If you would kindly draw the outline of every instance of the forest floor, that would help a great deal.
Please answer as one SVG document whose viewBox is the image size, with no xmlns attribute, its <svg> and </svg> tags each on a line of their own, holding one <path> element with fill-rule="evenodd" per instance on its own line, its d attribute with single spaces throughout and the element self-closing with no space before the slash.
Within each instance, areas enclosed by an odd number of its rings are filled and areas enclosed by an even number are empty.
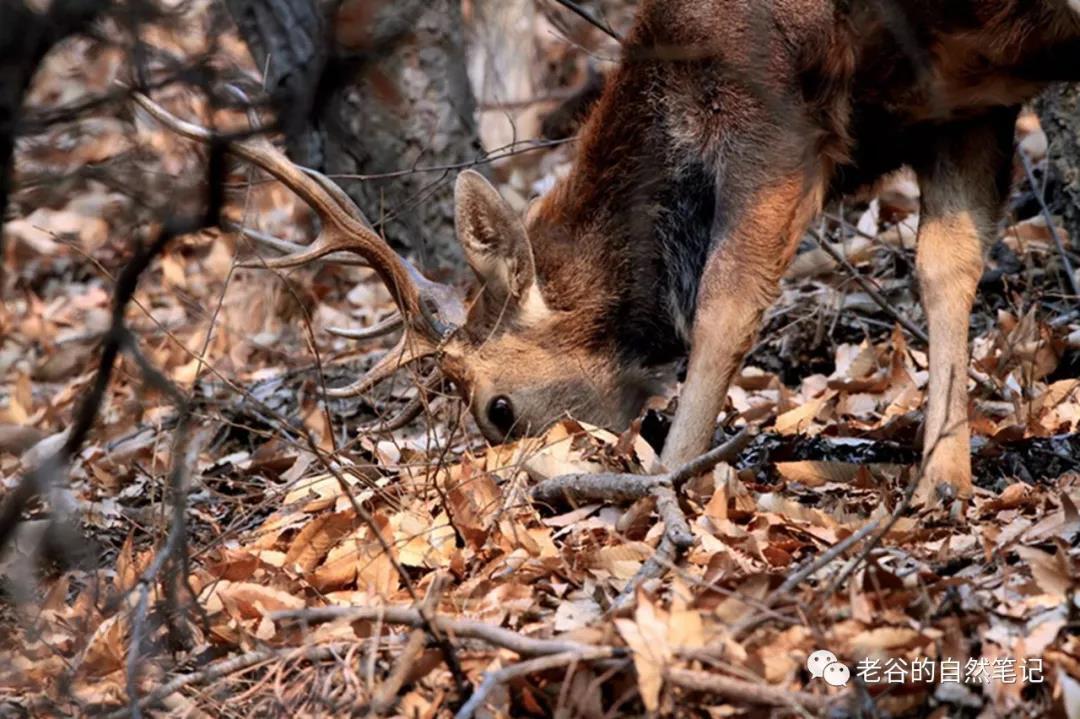
<svg viewBox="0 0 1080 719">
<path fill-rule="evenodd" d="M 142 357 L 168 380 L 155 379 L 130 353 L 123 355 L 90 435 L 65 477 L 28 509 L 0 563 L 0 716 L 171 714 L 176 716 L 335 715 L 617 716 L 651 711 L 680 716 L 820 715 L 827 711 L 874 716 L 1080 717 L 1080 645 L 1075 606 L 1080 550 L 1080 324 L 1050 228 L 1020 166 L 1011 210 L 980 287 L 972 329 L 972 418 L 976 495 L 964 508 L 909 505 L 927 378 L 926 343 L 902 325 L 925 326 L 912 274 L 919 188 L 899 175 L 871 202 L 831 209 L 820 227 L 832 253 L 808 239 L 734 388 L 718 443 L 746 428 L 754 435 L 737 456 L 681 487 L 694 545 L 664 576 L 624 593 L 665 532 L 652 504 L 611 501 L 551 505 L 531 499 L 529 487 L 561 474 L 600 471 L 653 473 L 676 393 L 651 399 L 648 417 L 620 436 L 566 419 L 540 437 L 488 447 L 457 399 L 440 397 L 410 426 L 388 434 L 363 426 L 416 395 L 411 376 L 365 401 L 324 401 L 323 387 L 343 384 L 386 350 L 333 337 L 326 328 L 368 326 L 393 309 L 389 295 L 368 269 L 330 264 L 286 274 L 238 267 L 259 248 L 235 233 L 209 229 L 178 237 L 142 276 L 126 319 Z M 57 448 L 92 383 L 117 276 L 162 215 L 198 202 L 206 155 L 125 102 L 94 105 L 73 120 L 45 123 L 21 142 L 0 287 L 0 492 L 7 493 Z M 124 52 L 77 40 L 51 55 L 28 99 L 34 108 L 70 108 L 113 91 L 127 66 Z M 238 166 L 230 174 L 228 215 L 238 224 L 300 243 L 309 241 L 311 216 L 284 188 Z M 573 156 L 571 145 L 519 156 L 493 173 L 508 192 L 547 182 Z M 211 112 L 199 93 L 169 85 L 154 96 L 182 118 L 243 126 L 239 113 Z M 833 686 L 807 669 L 807 658 L 826 649 L 851 672 L 846 686 Z M 1041 174 L 1047 147 L 1034 115 L 1023 116 L 1017 138 Z M 144 38 L 183 57 L 201 51 L 189 27 Z M 175 545 L 171 481 L 184 485 L 187 536 Z M 250 64 L 238 39 L 222 37 L 217 50 L 239 68 Z"/>
</svg>

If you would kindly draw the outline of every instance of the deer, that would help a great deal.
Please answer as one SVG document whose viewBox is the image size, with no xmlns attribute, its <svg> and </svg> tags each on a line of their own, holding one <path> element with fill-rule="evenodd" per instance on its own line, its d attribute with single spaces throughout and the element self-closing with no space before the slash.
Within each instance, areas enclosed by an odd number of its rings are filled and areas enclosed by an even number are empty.
<svg viewBox="0 0 1080 719">
<path fill-rule="evenodd" d="M 647 398 L 671 378 L 673 363 L 689 353 L 686 376 L 660 462 L 673 468 L 708 450 L 731 382 L 749 349 L 804 233 L 829 201 L 862 193 L 902 166 L 913 168 L 921 189 L 916 261 L 918 287 L 928 322 L 929 370 L 919 494 L 940 501 L 967 500 L 973 493 L 968 416 L 968 327 L 986 250 L 994 240 L 1010 185 L 1015 123 L 1020 106 L 1053 83 L 1080 79 L 1080 15 L 1067 0 L 642 0 L 616 67 L 578 137 L 572 170 L 520 217 L 480 173 L 461 171 L 455 185 L 456 234 L 477 282 L 466 292 L 428 280 L 388 246 L 344 193 L 325 177 L 298 168 L 264 139 L 232 143 L 234 153 L 271 173 L 316 210 L 323 228 L 315 243 L 264 263 L 269 268 L 294 268 L 331 254 L 357 253 L 381 276 L 400 310 L 398 317 L 352 335 L 363 340 L 391 330 L 403 333 L 397 343 L 367 374 L 331 395 L 359 396 L 398 370 L 427 358 L 435 368 L 425 382 L 448 381 L 469 406 L 480 432 L 493 444 L 536 432 L 565 416 L 620 431 L 637 418 Z M 139 103 L 161 121 L 190 137 L 207 140 L 207 130 L 183 122 L 144 97 Z"/>
</svg>

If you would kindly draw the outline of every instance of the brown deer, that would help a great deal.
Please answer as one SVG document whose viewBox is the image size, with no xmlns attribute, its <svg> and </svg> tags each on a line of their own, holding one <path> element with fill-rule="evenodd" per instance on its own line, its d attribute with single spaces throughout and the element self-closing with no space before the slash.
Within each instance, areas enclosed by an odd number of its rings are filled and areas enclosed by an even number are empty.
<svg viewBox="0 0 1080 719">
<path fill-rule="evenodd" d="M 480 282 L 465 302 L 411 270 L 364 223 L 361 214 L 330 182 L 298 171 L 266 143 L 237 149 L 300 193 L 324 217 L 324 235 L 313 248 L 269 263 L 284 268 L 345 248 L 361 253 L 382 274 L 402 310 L 406 334 L 370 375 L 337 394 L 362 392 L 403 364 L 431 354 L 468 402 L 483 434 L 492 442 L 536 430 L 565 415 L 617 429 L 627 426 L 676 358 L 690 349 L 688 372 L 662 459 L 672 467 L 707 450 L 728 389 L 803 233 L 827 200 L 856 192 L 905 164 L 915 169 L 922 187 L 917 269 L 930 335 L 930 381 L 924 434 L 923 489 L 962 499 L 972 492 L 967 413 L 968 322 L 986 246 L 993 240 L 1011 174 L 1017 108 L 1051 82 L 1080 79 L 1080 15 L 1064 0 L 643 0 L 616 69 L 581 134 L 573 171 L 520 219 L 479 174 L 465 171 L 457 180 L 457 230 L 466 256 Z"/>
</svg>

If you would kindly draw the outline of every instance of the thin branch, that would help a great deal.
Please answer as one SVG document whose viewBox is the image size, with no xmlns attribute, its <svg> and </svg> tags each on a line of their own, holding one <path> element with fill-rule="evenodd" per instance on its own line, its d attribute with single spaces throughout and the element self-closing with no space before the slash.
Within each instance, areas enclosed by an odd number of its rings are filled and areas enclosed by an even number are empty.
<svg viewBox="0 0 1080 719">
<path fill-rule="evenodd" d="M 553 0 L 558 4 L 564 7 L 580 17 L 615 40 L 621 45 L 624 41 L 623 37 L 611 27 L 608 23 L 597 17 L 577 3 L 570 0 Z"/>
<path fill-rule="evenodd" d="M 735 459 L 756 434 L 747 426 L 726 442 L 691 460 L 673 471 L 653 476 L 613 473 L 562 475 L 543 482 L 532 490 L 533 499 L 551 503 L 565 497 L 571 501 L 590 500 L 612 500 L 629 501 L 649 498 L 655 501 L 657 510 L 664 524 L 664 533 L 652 556 L 646 560 L 616 598 L 612 609 L 617 610 L 627 605 L 634 597 L 637 587 L 646 581 L 661 577 L 674 565 L 682 551 L 693 545 L 693 535 L 678 500 L 678 491 L 688 480 L 712 470 L 719 463 Z"/>
<path fill-rule="evenodd" d="M 1062 264 L 1074 297 L 1080 303 L 1080 283 L 1072 265 L 1062 238 L 1058 232 L 1051 213 L 1045 199 L 1043 191 L 1036 181 L 1030 159 L 1023 147 L 1018 146 L 1017 151 L 1024 169 L 1027 180 L 1040 206 L 1040 211 L 1058 251 Z"/>
<path fill-rule="evenodd" d="M 700 671 L 681 669 L 669 669 L 664 676 L 670 683 L 686 690 L 713 694 L 738 703 L 761 706 L 790 707 L 799 707 L 820 712 L 832 704 L 844 700 L 843 694 L 832 698 L 763 684 L 757 684 L 727 676 Z"/>
<path fill-rule="evenodd" d="M 89 393 L 80 404 L 65 442 L 59 450 L 39 467 L 27 473 L 7 496 L 0 508 L 0 549 L 7 545 L 24 510 L 30 502 L 44 491 L 62 473 L 86 440 L 102 405 L 118 357 L 128 338 L 124 318 L 127 307 L 134 297 L 140 277 L 158 255 L 177 237 L 217 223 L 224 200 L 223 181 L 225 168 L 223 144 L 215 142 L 211 147 L 208 175 L 209 196 L 204 215 L 196 218 L 171 219 L 165 222 L 153 243 L 148 246 L 136 248 L 135 254 L 119 275 L 115 286 L 110 328 L 106 334 L 94 382 Z"/>
<path fill-rule="evenodd" d="M 720 445 L 686 463 L 673 471 L 654 476 L 618 473 L 574 474 L 561 475 L 545 481 L 533 488 L 532 495 L 534 499 L 544 502 L 554 502 L 565 497 L 574 500 L 610 500 L 629 501 L 646 497 L 658 486 L 667 485 L 678 488 L 688 480 L 712 470 L 719 463 L 732 461 L 756 436 L 755 432 L 748 426 Z"/>
<path fill-rule="evenodd" d="M 391 673 L 375 692 L 368 712 L 368 716 L 380 716 L 392 709 L 397 700 L 397 696 L 407 677 L 413 669 L 417 658 L 427 642 L 427 632 L 422 627 L 411 633 Z M 428 612 L 434 611 L 437 607 L 446 583 L 444 574 L 437 574 L 431 584 L 423 603 L 424 609 Z M 380 635 L 376 633 L 372 636 L 376 638 Z"/>
<path fill-rule="evenodd" d="M 928 347 L 930 343 L 929 335 L 923 329 L 908 318 L 897 311 L 895 307 L 884 297 L 873 283 L 865 277 L 841 254 L 827 242 L 817 230 L 810 228 L 808 232 L 825 252 L 844 268 L 847 272 L 866 292 L 871 299 L 910 334 Z M 969 367 L 966 375 L 975 381 L 987 394 L 997 393 L 998 389 L 986 378 L 979 375 Z"/>
<path fill-rule="evenodd" d="M 895 307 L 883 296 L 873 282 L 866 278 L 815 229 L 811 228 L 807 231 L 816 241 L 821 249 L 846 270 L 851 277 L 857 282 L 877 305 L 913 336 L 925 344 L 929 344 L 929 337 L 925 331 L 911 320 L 897 311 Z"/>
<path fill-rule="evenodd" d="M 577 652 L 584 653 L 596 647 L 572 640 L 532 638 L 482 621 L 449 618 L 441 615 L 433 615 L 430 621 L 439 631 L 455 637 L 476 639 L 513 651 L 522 656 L 541 656 L 566 652 Z M 417 608 L 399 606 L 377 607 L 327 607 L 273 612 L 269 616 L 272 621 L 291 620 L 312 623 L 327 621 L 373 621 L 381 618 L 384 622 L 420 628 L 424 627 L 424 619 Z"/>
<path fill-rule="evenodd" d="M 771 609 L 806 579 L 833 561 L 876 529 L 880 523 L 880 519 L 875 519 L 830 548 L 800 570 L 788 576 L 781 585 L 762 601 L 765 609 Z M 769 618 L 765 612 L 758 612 L 737 623 L 731 631 L 733 637 L 740 638 Z"/>
<path fill-rule="evenodd" d="M 526 675 L 586 661 L 611 658 L 613 649 L 609 647 L 597 647 L 588 652 L 563 652 L 512 664 L 497 671 L 485 673 L 483 681 L 471 698 L 461 708 L 455 715 L 455 719 L 470 719 L 483 704 L 494 689 L 500 685 Z"/>
<path fill-rule="evenodd" d="M 275 649 L 263 648 L 250 651 L 212 664 L 199 671 L 177 676 L 136 702 L 139 709 L 144 709 L 154 705 L 188 685 L 210 683 L 234 673 L 277 658 L 297 653 L 295 649 Z M 333 657 L 344 649 L 348 649 L 353 643 L 336 643 L 305 648 L 299 651 L 310 661 L 319 661 Z M 122 719 L 131 716 L 131 706 L 127 706 L 105 715 L 104 719 Z"/>
</svg>

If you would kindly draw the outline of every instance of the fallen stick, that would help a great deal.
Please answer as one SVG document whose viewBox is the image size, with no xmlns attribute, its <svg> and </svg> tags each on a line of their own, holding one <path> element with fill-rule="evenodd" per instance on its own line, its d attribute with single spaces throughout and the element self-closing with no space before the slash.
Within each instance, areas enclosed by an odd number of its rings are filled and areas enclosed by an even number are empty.
<svg viewBox="0 0 1080 719">
<path fill-rule="evenodd" d="M 494 689 L 501 684 L 526 675 L 579 662 L 609 658 L 613 656 L 611 647 L 596 647 L 588 653 L 574 652 L 565 652 L 544 656 L 507 666 L 497 671 L 485 673 L 484 678 L 475 692 L 455 715 L 455 719 L 471 719 L 476 710 L 480 708 Z"/>
<path fill-rule="evenodd" d="M 666 485 L 678 489 L 688 480 L 713 469 L 719 463 L 734 460 L 756 435 L 748 426 L 722 444 L 690 461 L 673 471 L 657 475 L 642 475 L 622 473 L 568 474 L 558 476 L 540 483 L 532 491 L 533 499 L 544 502 L 553 502 L 563 498 L 574 500 L 614 500 L 627 501 L 640 499 L 649 495 L 655 487 Z"/>
<path fill-rule="evenodd" d="M 532 638 L 482 621 L 455 619 L 433 614 L 429 620 L 440 631 L 456 637 L 479 639 L 493 645 L 511 650 L 523 656 L 540 656 L 565 652 L 587 653 L 596 646 L 570 640 Z M 352 621 L 371 621 L 381 618 L 383 622 L 420 628 L 424 626 L 424 619 L 417 609 L 409 607 L 322 607 L 275 612 L 268 615 L 272 621 L 294 620 L 312 623 L 337 620 Z"/>
<path fill-rule="evenodd" d="M 458 712 L 456 719 L 469 719 L 499 684 L 529 674 L 581 661 L 594 661 L 626 657 L 630 653 L 623 647 L 591 645 L 569 640 L 531 638 L 481 621 L 453 619 L 436 615 L 433 619 L 441 631 L 464 638 L 474 638 L 531 658 L 487 674 L 473 696 Z M 670 668 L 664 675 L 669 683 L 687 690 L 704 692 L 747 704 L 771 706 L 798 706 L 819 711 L 844 696 L 830 698 L 700 671 Z M 137 701 L 139 710 L 155 705 L 186 686 L 212 682 L 234 673 L 281 657 L 300 656 L 310 661 L 319 661 L 333 657 L 347 649 L 351 643 L 339 643 L 297 648 L 261 648 L 219 661 L 200 670 L 177 676 Z M 370 620 L 422 628 L 425 623 L 418 610 L 411 607 L 326 607 L 276 612 L 268 616 L 274 621 L 293 620 L 313 623 L 336 620 L 357 621 Z M 107 715 L 105 719 L 122 719 L 131 715 L 132 705 L 126 705 Z"/>
<path fill-rule="evenodd" d="M 687 690 L 713 694 L 744 704 L 800 707 L 820 712 L 832 704 L 844 700 L 842 694 L 832 698 L 773 686 L 764 683 L 758 684 L 723 675 L 684 669 L 669 669 L 665 674 L 667 681 L 674 685 Z"/>
<path fill-rule="evenodd" d="M 681 552 L 693 545 L 693 535 L 678 501 L 678 490 L 690 479 L 710 471 L 719 463 L 734 460 L 756 435 L 748 426 L 722 444 L 686 463 L 673 471 L 651 476 L 620 473 L 566 474 L 544 481 L 532 490 L 532 497 L 539 501 L 552 503 L 564 498 L 572 502 L 585 500 L 632 501 L 650 497 L 655 500 L 657 512 L 664 524 L 664 533 L 652 556 L 646 560 L 613 602 L 612 610 L 617 610 L 627 605 L 642 582 L 662 577 L 677 560 Z"/>
<path fill-rule="evenodd" d="M 881 519 L 874 519 L 843 540 L 833 545 L 821 555 L 800 570 L 788 576 L 782 584 L 761 602 L 765 609 L 770 609 L 799 585 L 804 580 L 833 561 L 850 548 L 865 538 L 879 526 Z M 735 625 L 731 631 L 733 637 L 740 638 L 769 617 L 761 611 Z"/>
</svg>

